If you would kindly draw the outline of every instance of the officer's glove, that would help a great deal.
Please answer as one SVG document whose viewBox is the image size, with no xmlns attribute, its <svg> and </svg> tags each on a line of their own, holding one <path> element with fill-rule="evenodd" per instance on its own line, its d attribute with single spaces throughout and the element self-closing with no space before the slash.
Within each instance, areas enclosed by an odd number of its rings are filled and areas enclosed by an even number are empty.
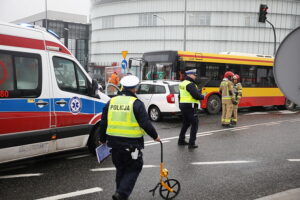
<svg viewBox="0 0 300 200">
<path fill-rule="evenodd" d="M 238 101 L 234 100 L 236 101 L 233 101 L 234 106 L 235 105 L 238 105 Z"/>
</svg>

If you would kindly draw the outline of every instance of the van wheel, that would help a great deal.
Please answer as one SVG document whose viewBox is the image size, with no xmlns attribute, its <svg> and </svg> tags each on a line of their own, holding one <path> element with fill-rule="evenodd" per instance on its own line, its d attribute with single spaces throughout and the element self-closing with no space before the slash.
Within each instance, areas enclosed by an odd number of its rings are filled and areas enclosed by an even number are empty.
<svg viewBox="0 0 300 200">
<path fill-rule="evenodd" d="M 88 141 L 88 145 L 87 143 L 89 151 L 94 155 L 96 155 L 95 149 L 100 145 L 99 142 L 99 134 L 100 128 L 98 125 L 94 130 L 92 134 L 90 136 Z"/>
<path fill-rule="evenodd" d="M 207 103 L 207 107 L 206 109 L 209 114 L 216 114 L 220 112 L 221 108 L 221 100 L 219 96 L 217 95 L 211 95 L 208 99 Z"/>
<path fill-rule="evenodd" d="M 161 118 L 161 113 L 158 107 L 156 106 L 152 106 L 149 108 L 149 112 L 148 113 L 151 120 L 156 122 L 160 120 Z"/>
</svg>

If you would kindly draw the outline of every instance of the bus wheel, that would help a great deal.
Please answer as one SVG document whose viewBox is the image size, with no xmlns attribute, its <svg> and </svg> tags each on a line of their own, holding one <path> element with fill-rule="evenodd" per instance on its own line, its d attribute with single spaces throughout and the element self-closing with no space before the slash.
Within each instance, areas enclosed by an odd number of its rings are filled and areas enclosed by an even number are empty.
<svg viewBox="0 0 300 200">
<path fill-rule="evenodd" d="M 99 140 L 99 132 L 100 128 L 98 125 L 91 134 L 88 141 L 88 145 L 87 143 L 89 151 L 94 155 L 96 155 L 95 149 L 100 145 Z"/>
<path fill-rule="evenodd" d="M 216 114 L 220 112 L 221 108 L 221 100 L 219 96 L 217 95 L 212 95 L 208 98 L 207 105 L 207 109 L 206 109 L 209 114 Z"/>
<path fill-rule="evenodd" d="M 288 99 L 286 99 L 285 104 L 285 108 L 288 110 L 295 110 L 296 106 L 297 105 Z"/>
<path fill-rule="evenodd" d="M 151 120 L 156 122 L 160 120 L 161 118 L 161 113 L 158 107 L 156 106 L 151 106 L 149 109 L 149 116 Z"/>
</svg>

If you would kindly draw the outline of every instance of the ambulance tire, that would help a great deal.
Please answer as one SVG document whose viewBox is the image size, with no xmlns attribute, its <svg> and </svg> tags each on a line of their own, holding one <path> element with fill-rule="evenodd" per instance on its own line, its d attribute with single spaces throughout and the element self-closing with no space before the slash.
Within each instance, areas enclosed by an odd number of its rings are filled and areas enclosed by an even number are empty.
<svg viewBox="0 0 300 200">
<path fill-rule="evenodd" d="M 88 140 L 88 144 L 87 145 L 90 152 L 94 155 L 96 155 L 95 149 L 100 145 L 99 142 L 99 133 L 100 127 L 98 126 L 94 128 L 92 134 L 91 132 L 90 136 Z"/>
</svg>

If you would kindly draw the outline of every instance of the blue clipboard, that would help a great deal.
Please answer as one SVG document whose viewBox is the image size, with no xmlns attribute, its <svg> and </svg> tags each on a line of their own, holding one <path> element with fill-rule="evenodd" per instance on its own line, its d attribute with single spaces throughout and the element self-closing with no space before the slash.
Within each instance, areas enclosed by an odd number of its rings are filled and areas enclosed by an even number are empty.
<svg viewBox="0 0 300 200">
<path fill-rule="evenodd" d="M 96 148 L 96 154 L 98 162 L 100 163 L 106 159 L 110 154 L 110 150 L 112 149 L 105 144 L 103 144 L 101 145 L 100 146 Z"/>
</svg>

